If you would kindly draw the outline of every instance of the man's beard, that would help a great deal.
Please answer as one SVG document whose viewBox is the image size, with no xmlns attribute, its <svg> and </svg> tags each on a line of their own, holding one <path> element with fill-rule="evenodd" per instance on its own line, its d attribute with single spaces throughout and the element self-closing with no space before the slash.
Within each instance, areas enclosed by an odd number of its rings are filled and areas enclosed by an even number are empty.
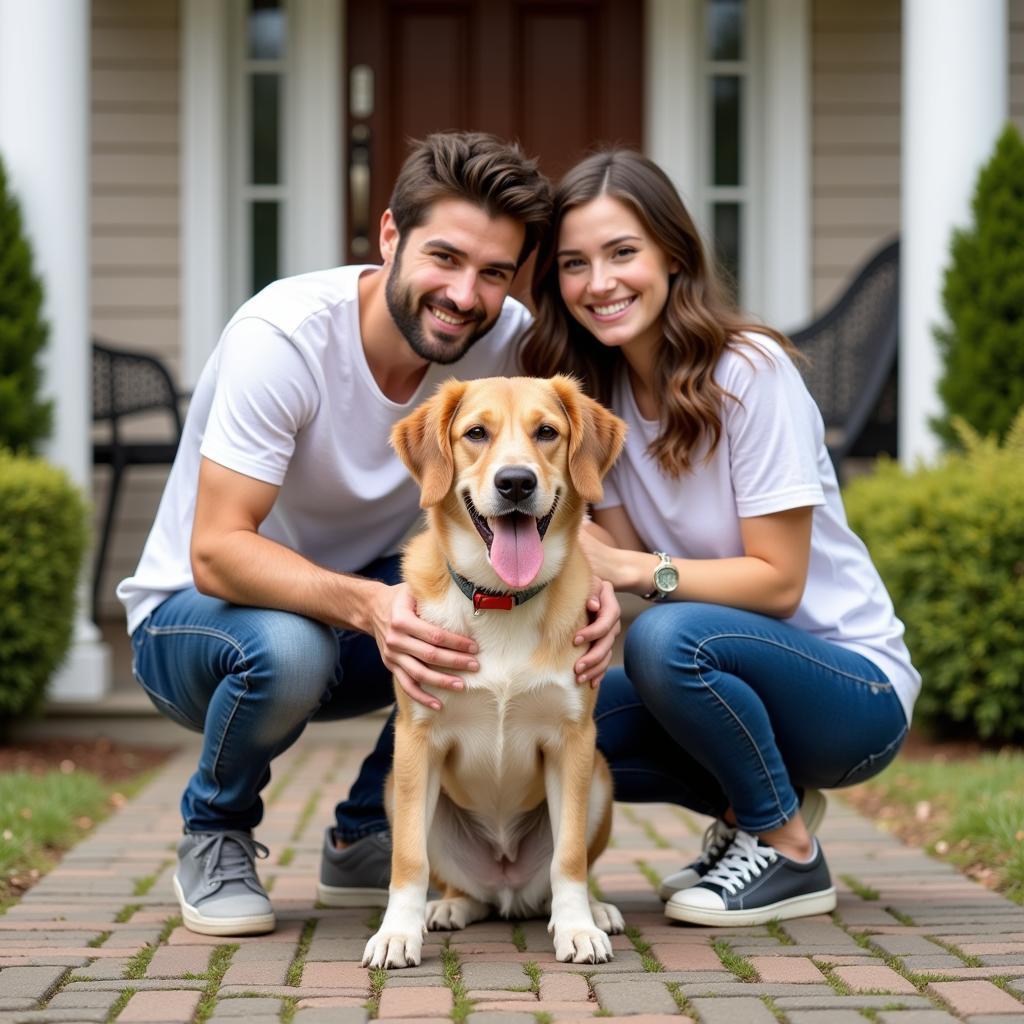
<svg viewBox="0 0 1024 1024">
<path fill-rule="evenodd" d="M 424 328 L 420 313 L 424 303 L 417 304 L 410 288 L 403 286 L 399 274 L 400 252 L 389 272 L 386 284 L 385 295 L 388 310 L 400 332 L 417 355 L 430 362 L 445 365 L 453 363 L 460 359 L 476 341 L 490 330 L 496 320 L 485 321 L 481 315 L 473 313 L 477 320 L 476 327 L 466 336 L 464 341 L 457 343 L 445 338 L 432 338 Z M 466 314 L 447 299 L 431 298 L 429 303 L 462 318 Z"/>
</svg>

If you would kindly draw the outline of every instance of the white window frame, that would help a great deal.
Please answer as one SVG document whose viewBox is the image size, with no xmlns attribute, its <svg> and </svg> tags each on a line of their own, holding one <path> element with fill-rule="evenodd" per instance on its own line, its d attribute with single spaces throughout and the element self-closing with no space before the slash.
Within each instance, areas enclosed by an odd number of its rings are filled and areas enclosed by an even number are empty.
<svg viewBox="0 0 1024 1024">
<path fill-rule="evenodd" d="M 182 375 L 185 386 L 192 387 L 232 312 L 248 295 L 251 255 L 248 249 L 247 210 L 241 205 L 239 185 L 250 155 L 240 70 L 246 40 L 244 1 L 182 0 Z M 287 0 L 288 44 L 282 112 L 284 131 L 282 166 L 289 196 L 282 214 L 280 272 L 285 276 L 337 265 L 344 250 L 343 88 L 344 0 Z"/>
<path fill-rule="evenodd" d="M 746 128 L 744 163 L 750 207 L 744 238 L 744 304 L 748 311 L 784 331 L 802 325 L 811 312 L 810 37 L 809 0 L 748 0 L 748 8 L 758 8 L 750 56 L 753 79 L 743 108 Z M 646 0 L 646 152 L 663 167 L 675 183 L 707 242 L 711 242 L 707 188 L 711 173 L 709 141 L 710 111 L 707 89 L 704 0 Z"/>
</svg>

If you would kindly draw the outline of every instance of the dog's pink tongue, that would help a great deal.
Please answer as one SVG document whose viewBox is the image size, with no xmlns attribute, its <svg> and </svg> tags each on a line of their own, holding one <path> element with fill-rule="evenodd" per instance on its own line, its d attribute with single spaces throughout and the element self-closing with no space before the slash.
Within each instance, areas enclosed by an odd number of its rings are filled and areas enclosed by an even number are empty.
<svg viewBox="0 0 1024 1024">
<path fill-rule="evenodd" d="M 543 550 L 535 518 L 516 513 L 510 515 L 489 518 L 488 523 L 494 535 L 490 550 L 490 561 L 496 572 L 511 589 L 522 589 L 530 585 L 540 571 L 543 561 Z"/>
</svg>

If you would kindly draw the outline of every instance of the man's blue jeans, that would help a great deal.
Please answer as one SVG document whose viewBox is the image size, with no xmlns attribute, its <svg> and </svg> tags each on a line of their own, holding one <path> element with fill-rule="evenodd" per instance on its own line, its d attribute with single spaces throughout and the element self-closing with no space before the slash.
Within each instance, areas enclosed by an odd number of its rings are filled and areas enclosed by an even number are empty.
<svg viewBox="0 0 1024 1024">
<path fill-rule="evenodd" d="M 890 682 L 878 667 L 860 655 L 769 617 L 716 605 L 674 601 L 644 611 L 627 630 L 624 669 L 611 670 L 601 684 L 596 711 L 598 745 L 611 764 L 616 799 L 631 802 L 669 801 L 718 817 L 731 805 L 741 828 L 754 833 L 772 830 L 793 817 L 799 805 L 798 788 L 853 785 L 881 771 L 895 756 L 907 730 L 906 716 Z"/>
<path fill-rule="evenodd" d="M 392 676 L 383 663 L 374 639 L 363 633 L 339 630 L 292 613 L 233 605 L 201 594 L 192 586 L 166 599 L 132 634 L 134 674 L 159 710 L 177 723 L 204 734 L 199 766 L 183 793 L 181 810 L 188 831 L 251 830 L 264 814 L 260 793 L 270 780 L 270 761 L 296 741 L 309 721 L 352 717 L 393 703 Z M 347 798 L 336 809 L 338 835 L 348 842 L 387 826 L 383 805 L 383 782 L 392 762 L 393 724 L 389 720 Z M 399 560 L 396 556 L 376 561 L 359 574 L 391 584 L 399 581 Z"/>
</svg>

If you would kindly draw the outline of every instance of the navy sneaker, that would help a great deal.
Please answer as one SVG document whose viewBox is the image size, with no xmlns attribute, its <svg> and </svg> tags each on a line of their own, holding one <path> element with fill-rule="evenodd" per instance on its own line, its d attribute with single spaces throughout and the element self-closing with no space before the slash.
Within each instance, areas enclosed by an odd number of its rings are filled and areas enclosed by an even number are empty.
<svg viewBox="0 0 1024 1024">
<path fill-rule="evenodd" d="M 717 865 L 731 844 L 737 832 L 737 828 L 720 819 L 712 822 L 704 834 L 701 853 L 695 860 L 678 871 L 665 877 L 659 887 L 659 897 L 666 902 L 677 892 L 691 887 L 699 883 L 711 869 Z M 827 809 L 827 801 L 823 793 L 817 789 L 809 788 L 804 791 L 800 806 L 800 812 L 809 833 L 815 835 Z"/>
<path fill-rule="evenodd" d="M 716 866 L 707 872 L 698 884 L 674 894 L 666 903 L 665 912 L 670 919 L 707 926 L 748 926 L 762 924 L 775 919 L 782 920 L 831 912 L 836 906 L 836 895 L 822 851 L 816 839 L 814 857 L 806 863 L 791 860 L 769 846 L 761 844 L 755 836 L 739 830 L 730 846 Z"/>
</svg>

